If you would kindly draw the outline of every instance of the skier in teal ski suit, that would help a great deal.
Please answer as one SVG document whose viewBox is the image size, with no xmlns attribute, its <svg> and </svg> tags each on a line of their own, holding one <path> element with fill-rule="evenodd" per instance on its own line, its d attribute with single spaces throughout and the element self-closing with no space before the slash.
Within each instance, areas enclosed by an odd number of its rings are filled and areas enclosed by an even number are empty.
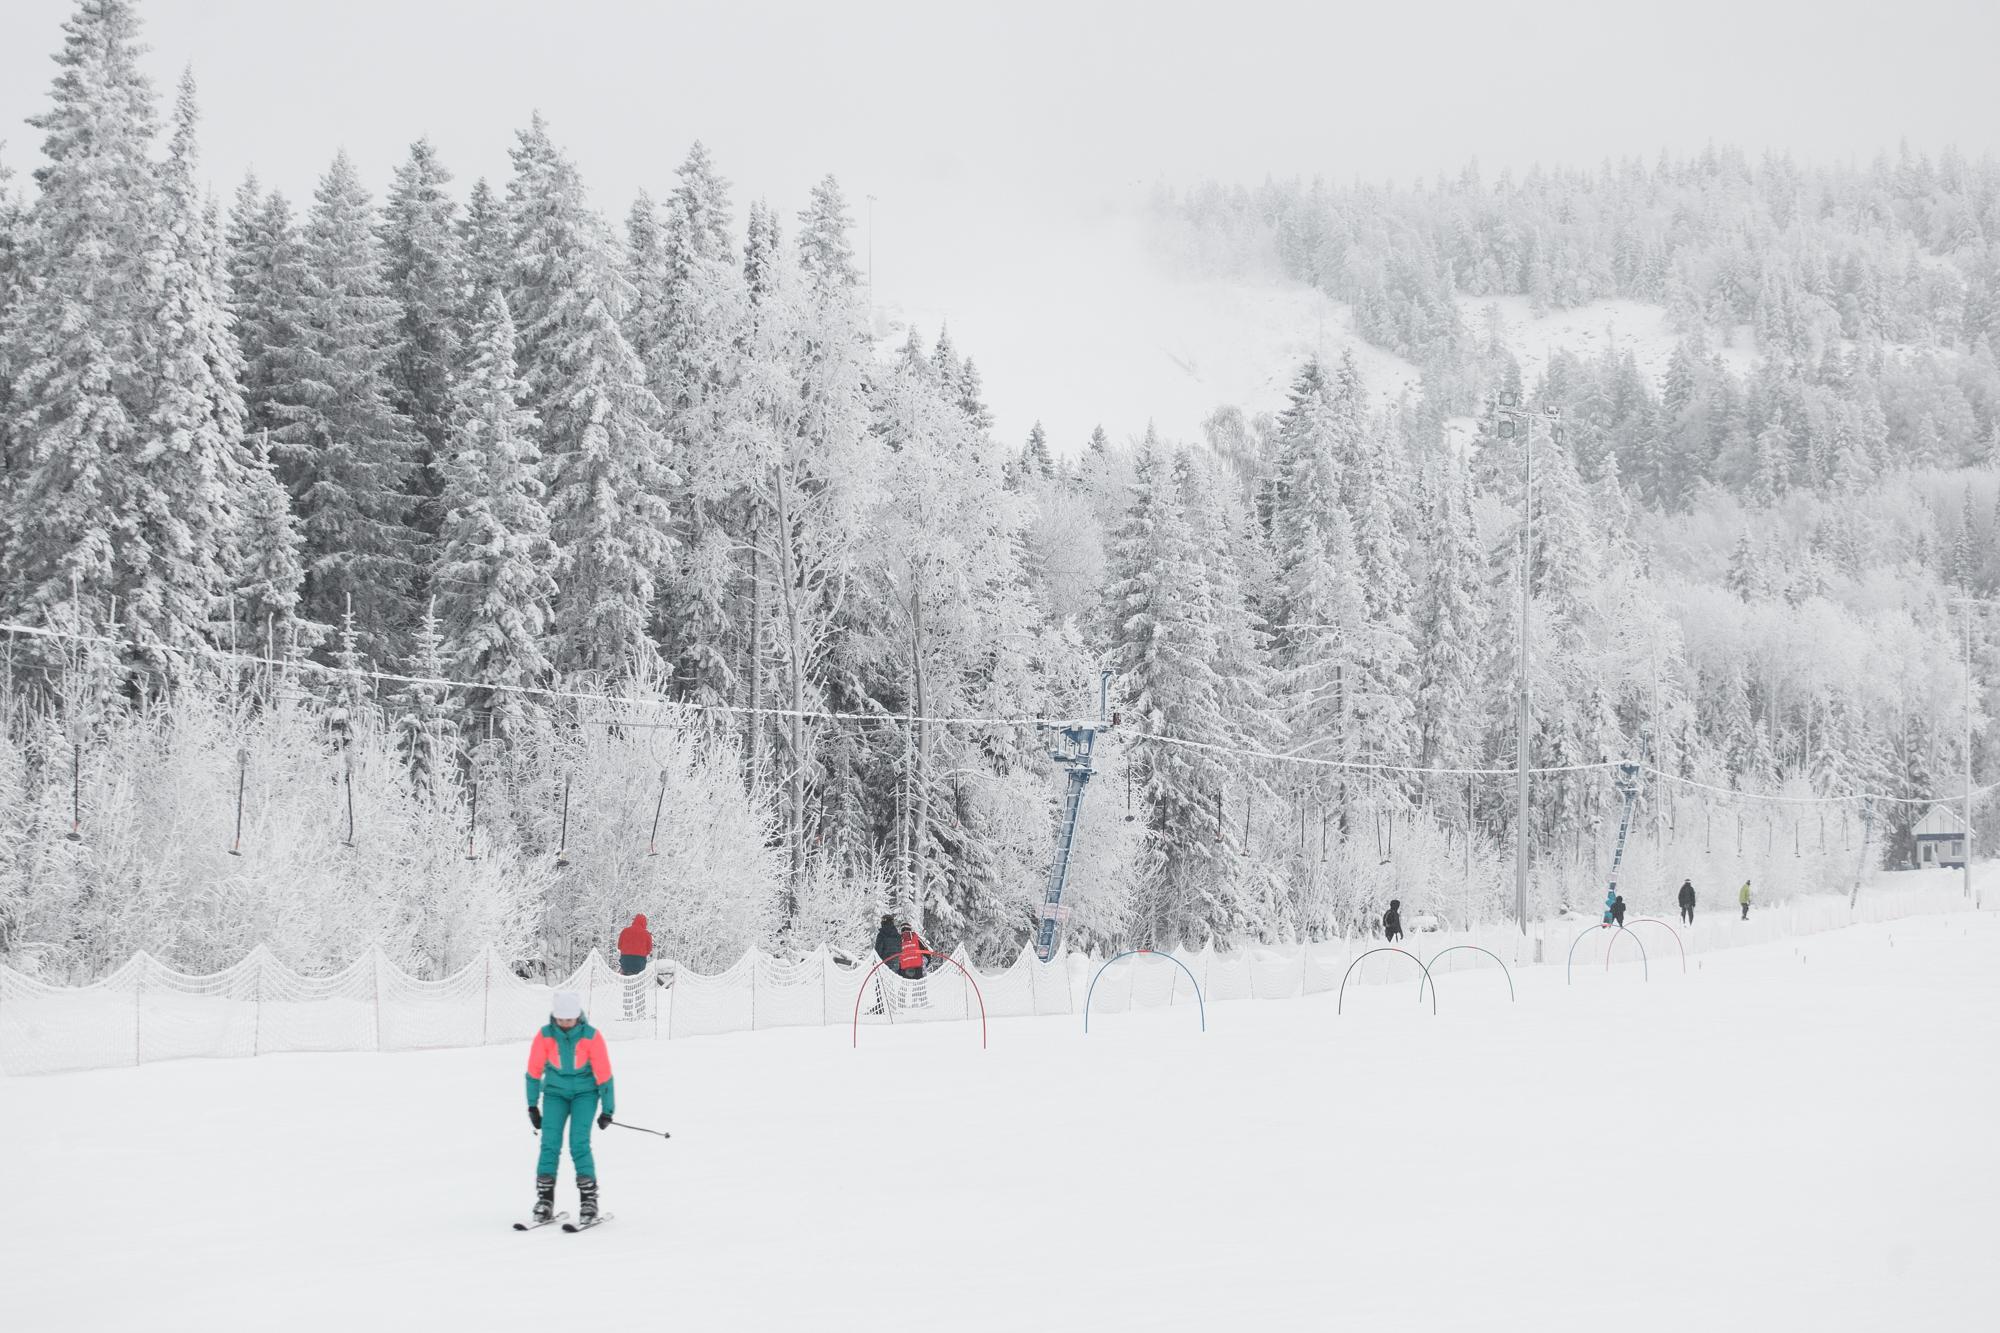
<svg viewBox="0 0 2000 1333">
<path fill-rule="evenodd" d="M 526 1094 L 530 1121 L 540 1133 L 535 1220 L 546 1221 L 553 1215 L 555 1190 L 566 1121 L 571 1156 L 580 1198 L 579 1219 L 588 1223 L 598 1215 L 597 1179 L 590 1137 L 593 1115 L 599 1129 L 610 1126 L 615 1110 L 615 1089 L 605 1037 L 584 1019 L 580 999 L 574 992 L 557 992 L 552 1003 L 551 1020 L 532 1039 L 526 1077 Z"/>
</svg>

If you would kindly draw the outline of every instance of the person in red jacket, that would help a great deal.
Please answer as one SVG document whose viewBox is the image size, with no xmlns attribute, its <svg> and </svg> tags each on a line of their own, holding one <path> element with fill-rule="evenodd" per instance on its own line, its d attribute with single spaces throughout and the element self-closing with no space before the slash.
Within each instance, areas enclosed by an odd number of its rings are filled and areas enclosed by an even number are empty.
<svg viewBox="0 0 2000 1333">
<path fill-rule="evenodd" d="M 621 972 L 628 977 L 640 979 L 647 970 L 654 949 L 645 914 L 635 914 L 631 922 L 619 935 L 617 941 Z M 625 1019 L 644 1017 L 644 980 L 626 982 L 623 1007 Z"/>
<path fill-rule="evenodd" d="M 924 975 L 925 951 L 922 941 L 910 923 L 906 921 L 900 924 L 900 940 L 896 964 L 899 975 L 910 980 L 920 979 Z"/>
</svg>

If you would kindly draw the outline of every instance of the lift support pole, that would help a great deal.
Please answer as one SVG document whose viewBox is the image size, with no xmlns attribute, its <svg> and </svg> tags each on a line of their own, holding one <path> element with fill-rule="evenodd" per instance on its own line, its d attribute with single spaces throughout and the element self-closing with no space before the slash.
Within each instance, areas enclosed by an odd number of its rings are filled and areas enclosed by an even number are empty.
<svg viewBox="0 0 2000 1333">
<path fill-rule="evenodd" d="M 1100 675 L 1100 714 L 1098 720 L 1041 725 L 1062 737 L 1062 748 L 1051 751 L 1051 758 L 1068 772 L 1057 846 L 1042 905 L 1035 940 L 1036 956 L 1045 963 L 1054 958 L 1069 911 L 1062 904 L 1082 801 L 1089 779 L 1096 773 L 1091 761 L 1098 733 L 1114 725 L 1107 714 L 1109 671 Z"/>
</svg>

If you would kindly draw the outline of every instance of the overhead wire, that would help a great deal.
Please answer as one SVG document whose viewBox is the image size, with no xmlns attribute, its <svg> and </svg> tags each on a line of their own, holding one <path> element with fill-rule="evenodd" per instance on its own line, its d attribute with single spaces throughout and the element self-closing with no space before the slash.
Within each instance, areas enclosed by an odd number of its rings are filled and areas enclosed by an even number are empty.
<svg viewBox="0 0 2000 1333">
<path fill-rule="evenodd" d="M 620 707 L 671 710 L 683 718 L 716 714 L 837 722 L 1053 728 L 1067 724 L 1071 719 L 1026 715 L 929 715 L 875 711 L 798 709 L 641 697 L 559 687 L 471 681 L 340 666 L 299 658 L 280 658 L 202 646 L 195 650 L 167 648 L 106 635 L 0 621 L 0 632 L 53 640 L 92 643 L 141 651 L 159 651 L 286 672 L 306 672 L 328 679 L 352 679 L 468 692 L 484 690 L 559 701 L 601 703 Z M 1638 761 L 1607 760 L 1529 768 L 1530 776 L 1550 776 L 1634 767 L 1659 779 L 1734 799 L 1805 805 L 1858 802 L 1922 804 L 1964 800 L 2000 790 L 2000 780 L 1958 794 L 1907 796 L 1868 792 L 1832 793 L 1796 796 L 1752 792 L 1705 783 Z M 1247 760 L 1356 772 L 1426 776 L 1517 777 L 1519 768 L 1427 766 L 1329 759 L 1140 731 L 1126 733 L 1131 742 L 1211 752 Z M 674 724 L 657 718 L 576 717 L 577 724 L 652 729 Z"/>
</svg>

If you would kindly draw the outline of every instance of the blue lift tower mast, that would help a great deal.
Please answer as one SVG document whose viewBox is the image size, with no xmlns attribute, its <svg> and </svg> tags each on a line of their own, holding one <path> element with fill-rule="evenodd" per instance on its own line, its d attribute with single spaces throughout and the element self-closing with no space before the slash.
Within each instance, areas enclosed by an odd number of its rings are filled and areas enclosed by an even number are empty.
<svg viewBox="0 0 2000 1333">
<path fill-rule="evenodd" d="M 1107 713 L 1110 672 L 1100 675 L 1100 712 L 1098 720 L 1039 724 L 1042 729 L 1058 733 L 1062 747 L 1051 751 L 1051 758 L 1067 771 L 1067 783 L 1055 856 L 1042 905 L 1035 940 L 1037 958 L 1046 963 L 1054 957 L 1068 912 L 1062 903 L 1081 805 L 1089 779 L 1096 773 L 1091 763 L 1097 734 L 1114 726 L 1117 719 Z"/>
<path fill-rule="evenodd" d="M 1618 763 L 1614 785 L 1621 798 L 1621 814 L 1612 858 L 1607 890 L 1607 903 L 1610 895 L 1615 895 L 1635 807 L 1640 791 L 1639 777 L 1644 763 L 1650 760 L 1650 736 L 1642 733 L 1640 740 L 1640 759 L 1636 762 L 1629 761 Z"/>
</svg>

